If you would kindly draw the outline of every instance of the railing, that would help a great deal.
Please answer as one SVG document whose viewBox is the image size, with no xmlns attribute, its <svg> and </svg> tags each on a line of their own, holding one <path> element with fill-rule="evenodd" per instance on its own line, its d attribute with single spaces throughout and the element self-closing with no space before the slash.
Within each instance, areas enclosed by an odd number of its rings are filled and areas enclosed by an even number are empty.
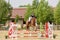
<svg viewBox="0 0 60 40">
<path fill-rule="evenodd" d="M 56 30 L 60 30 L 60 25 L 53 25 L 53 29 Z M 45 25 L 43 25 L 43 29 L 45 29 Z M 39 25 L 38 26 L 40 29 Z"/>
<path fill-rule="evenodd" d="M 53 25 L 53 29 L 56 30 L 60 30 L 60 25 Z"/>
</svg>

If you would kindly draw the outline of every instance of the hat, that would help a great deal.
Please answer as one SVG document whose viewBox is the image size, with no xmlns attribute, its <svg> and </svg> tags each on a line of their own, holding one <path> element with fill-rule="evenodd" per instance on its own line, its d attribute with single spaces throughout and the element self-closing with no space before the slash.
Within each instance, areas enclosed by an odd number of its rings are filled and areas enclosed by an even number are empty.
<svg viewBox="0 0 60 40">
<path fill-rule="evenodd" d="M 33 12 L 31 15 L 31 16 L 35 16 Z"/>
</svg>

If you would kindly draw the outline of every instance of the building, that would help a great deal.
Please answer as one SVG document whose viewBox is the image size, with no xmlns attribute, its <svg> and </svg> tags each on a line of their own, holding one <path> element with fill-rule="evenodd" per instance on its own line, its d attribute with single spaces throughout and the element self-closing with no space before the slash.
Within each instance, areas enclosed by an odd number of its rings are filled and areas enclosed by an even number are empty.
<svg viewBox="0 0 60 40">
<path fill-rule="evenodd" d="M 26 12 L 26 8 L 13 8 L 12 13 L 11 19 L 12 18 L 16 18 L 16 14 L 17 15 L 21 17 L 24 18 L 24 16 Z"/>
<path fill-rule="evenodd" d="M 12 16 L 9 18 L 11 19 L 6 22 L 6 26 L 8 26 L 8 25 L 11 20 L 16 18 L 16 14 L 17 15 L 20 17 L 21 17 L 18 21 L 17 23 L 19 23 L 17 24 L 22 26 L 24 22 L 24 16 L 26 12 L 27 8 L 13 8 L 12 12 Z"/>
</svg>

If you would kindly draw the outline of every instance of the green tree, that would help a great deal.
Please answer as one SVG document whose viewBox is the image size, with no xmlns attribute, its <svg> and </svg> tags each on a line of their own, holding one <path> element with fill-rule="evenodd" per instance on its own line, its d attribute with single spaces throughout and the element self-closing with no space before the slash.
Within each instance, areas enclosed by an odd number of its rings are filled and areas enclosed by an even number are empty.
<svg viewBox="0 0 60 40">
<path fill-rule="evenodd" d="M 54 18 L 55 24 L 60 24 L 60 0 L 57 6 L 54 11 Z"/>
<path fill-rule="evenodd" d="M 38 10 L 39 0 L 33 0 L 32 7 L 33 12 L 37 18 L 38 14 L 37 16 L 38 13 Z"/>
<path fill-rule="evenodd" d="M 27 8 L 28 6 L 27 11 L 25 15 L 25 20 L 27 20 L 29 16 L 33 13 L 35 13 L 35 16 L 37 14 L 37 10 L 38 2 L 37 0 L 33 0 L 32 6 L 28 5 Z"/>
<path fill-rule="evenodd" d="M 24 20 L 26 21 L 28 19 L 32 12 L 32 8 L 29 4 L 28 6 L 27 11 L 25 14 L 25 16 Z"/>
<path fill-rule="evenodd" d="M 32 7 L 33 10 L 37 8 L 39 1 L 37 0 L 33 0 Z"/>
<path fill-rule="evenodd" d="M 54 20 L 53 16 L 53 12 L 52 8 L 48 5 L 48 1 L 44 0 L 41 0 L 40 2 L 36 0 L 34 0 L 32 4 L 32 8 L 31 6 L 28 6 L 27 10 L 28 8 L 26 15 L 25 14 L 25 19 L 29 19 L 28 18 L 31 14 L 33 12 L 37 18 L 37 21 L 39 25 L 41 21 L 43 24 L 47 21 L 53 21 Z"/>
<path fill-rule="evenodd" d="M 7 19 L 12 15 L 10 14 L 12 9 L 10 4 L 8 3 L 4 0 L 0 0 L 0 22 L 1 22 Z"/>
<path fill-rule="evenodd" d="M 15 22 L 19 22 L 18 21 L 21 17 L 18 15 L 16 15 Z"/>
<path fill-rule="evenodd" d="M 45 0 L 41 0 L 38 6 L 38 12 L 37 16 L 38 15 L 37 17 L 38 23 L 42 22 L 43 24 L 47 21 L 52 21 L 53 19 L 53 14 L 51 10 L 53 9 L 49 6 L 48 7 L 48 2 Z"/>
</svg>

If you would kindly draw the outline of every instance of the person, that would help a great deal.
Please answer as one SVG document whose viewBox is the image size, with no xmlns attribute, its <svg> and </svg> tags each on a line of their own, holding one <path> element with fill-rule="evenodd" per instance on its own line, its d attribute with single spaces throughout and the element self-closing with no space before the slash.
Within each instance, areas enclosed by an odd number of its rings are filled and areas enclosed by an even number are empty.
<svg viewBox="0 0 60 40">
<path fill-rule="evenodd" d="M 15 20 L 12 20 L 9 25 L 10 27 L 9 28 L 8 35 L 9 37 L 13 37 L 14 32 L 15 33 L 17 25 L 16 24 L 14 21 Z"/>
<path fill-rule="evenodd" d="M 35 13 L 31 14 L 31 17 L 30 15 L 28 22 L 29 20 L 29 24 L 31 20 L 34 16 L 36 18 L 35 23 L 36 27 L 37 25 L 37 17 L 33 14 Z"/>
<path fill-rule="evenodd" d="M 33 16 L 34 17 L 36 16 L 33 14 L 31 14 L 30 18 L 29 16 L 28 22 L 30 22 Z"/>
<path fill-rule="evenodd" d="M 28 20 L 29 24 L 32 18 L 32 16 L 30 16 Z"/>
</svg>

